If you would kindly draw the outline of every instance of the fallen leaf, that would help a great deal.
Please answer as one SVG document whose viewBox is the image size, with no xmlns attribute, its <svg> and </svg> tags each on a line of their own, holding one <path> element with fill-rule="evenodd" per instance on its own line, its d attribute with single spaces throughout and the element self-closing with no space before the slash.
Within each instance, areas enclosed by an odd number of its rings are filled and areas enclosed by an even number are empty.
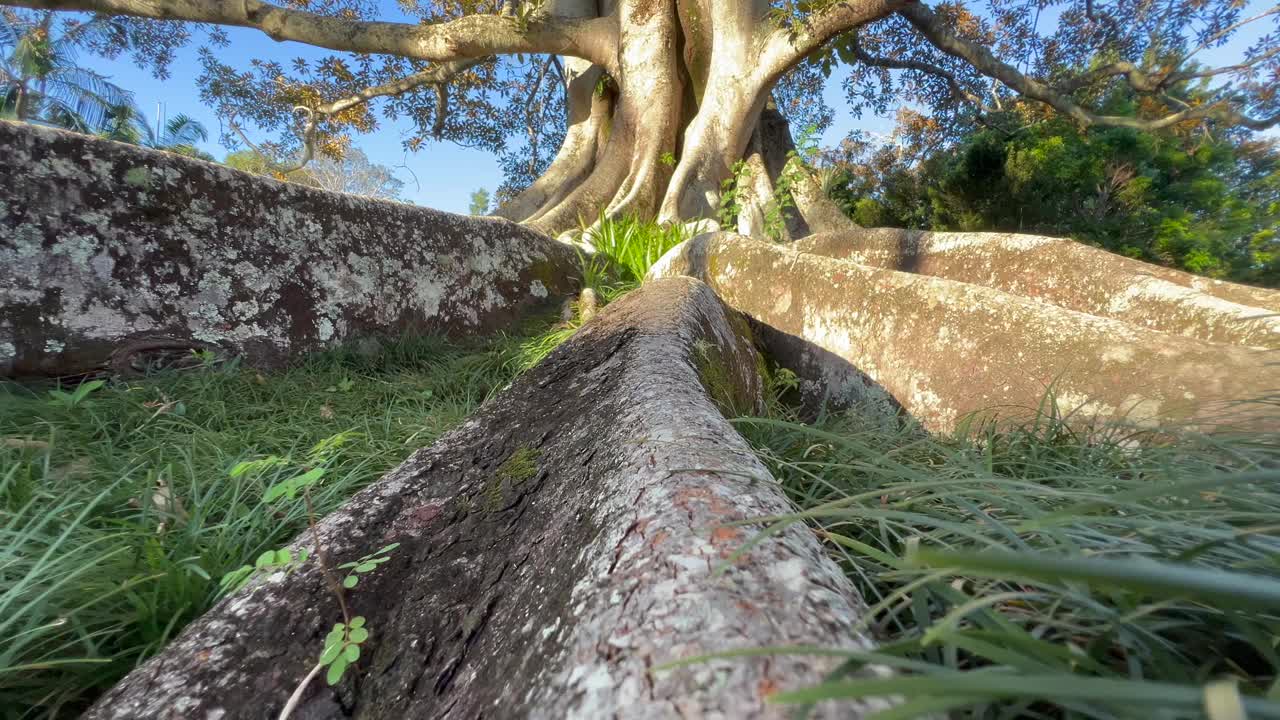
<svg viewBox="0 0 1280 720">
<path fill-rule="evenodd" d="M 320 407 L 319 413 L 320 417 L 324 419 L 329 420 L 333 419 L 335 415 L 332 407 L 327 404 L 325 404 Z"/>
<path fill-rule="evenodd" d="M 23 450 L 40 450 L 47 449 L 51 446 L 47 441 L 28 439 L 29 438 L 6 437 L 0 439 L 0 446 L 8 448 Z"/>
</svg>

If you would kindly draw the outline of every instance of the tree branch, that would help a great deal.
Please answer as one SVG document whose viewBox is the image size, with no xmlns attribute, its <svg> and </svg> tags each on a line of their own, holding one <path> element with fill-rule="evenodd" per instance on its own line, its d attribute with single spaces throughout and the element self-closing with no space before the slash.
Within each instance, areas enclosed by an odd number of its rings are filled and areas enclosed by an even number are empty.
<svg viewBox="0 0 1280 720">
<path fill-rule="evenodd" d="M 616 49 L 617 27 L 613 18 L 555 18 L 543 15 L 532 19 L 523 32 L 513 18 L 484 14 L 469 15 L 446 22 L 426 25 L 372 21 L 355 21 L 286 8 L 256 0 L 12 0 L 11 4 L 35 9 L 77 11 L 245 27 L 259 30 L 278 41 L 289 40 L 340 51 L 393 55 L 431 61 L 446 61 L 497 54 L 525 53 L 570 55 L 603 64 L 610 62 Z"/>
<path fill-rule="evenodd" d="M 855 37 L 851 46 L 857 60 L 867 65 L 889 69 L 910 70 L 922 72 L 943 79 L 948 85 L 954 95 L 963 100 L 968 102 L 984 112 L 991 112 L 992 108 L 986 107 L 981 98 L 963 87 L 952 73 L 936 65 L 919 60 L 909 59 L 896 59 L 880 56 L 873 56 L 865 51 Z"/>
<path fill-rule="evenodd" d="M 793 26 L 777 27 L 768 32 L 764 40 L 757 73 L 762 75 L 770 84 L 793 66 L 837 36 L 880 18 L 911 4 L 915 0 L 836 0 Z"/>
<path fill-rule="evenodd" d="M 384 84 L 367 88 L 351 96 L 317 107 L 316 111 L 325 115 L 332 115 L 381 96 L 398 95 L 418 87 L 425 85 L 446 83 L 458 74 L 487 61 L 489 57 L 483 57 L 437 65 Z"/>
<path fill-rule="evenodd" d="M 1097 115 L 1073 101 L 1063 93 L 1038 80 L 1027 76 L 997 58 L 984 46 L 965 40 L 951 31 L 946 22 L 921 3 L 911 3 L 897 11 L 933 44 L 944 52 L 967 62 L 983 74 L 996 79 L 1023 96 L 1046 104 L 1084 126 L 1126 127 L 1143 130 L 1157 130 L 1191 120 L 1214 118 L 1232 124 L 1256 130 L 1262 130 L 1280 123 L 1280 112 L 1261 118 L 1248 117 L 1226 100 L 1189 108 L 1156 119 L 1145 119 L 1126 116 Z"/>
</svg>

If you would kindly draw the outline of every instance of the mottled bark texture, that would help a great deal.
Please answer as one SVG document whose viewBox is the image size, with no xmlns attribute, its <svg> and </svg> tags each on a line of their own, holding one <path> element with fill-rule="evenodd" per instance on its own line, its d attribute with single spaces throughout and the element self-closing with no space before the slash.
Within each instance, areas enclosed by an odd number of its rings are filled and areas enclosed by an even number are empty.
<svg viewBox="0 0 1280 720">
<path fill-rule="evenodd" d="M 91 370 L 132 349 L 151 346 L 216 348 L 264 366 L 356 337 L 417 332 L 475 334 L 506 328 L 527 312 L 575 290 L 578 263 L 574 250 L 505 220 L 471 218 L 284 183 L 181 156 L 30 125 L 0 122 L 0 143 L 7 155 L 0 167 L 0 375 L 68 374 Z"/>
<path fill-rule="evenodd" d="M 1167 332 L 1217 342 L 1280 349 L 1280 292 L 1206 278 L 1128 258 L 1067 239 L 1015 234 L 925 232 L 884 228 L 820 234 L 799 240 L 792 249 L 852 261 L 869 266 L 905 271 L 976 284 L 1046 301 L 1062 307 Z"/>
<path fill-rule="evenodd" d="M 1280 429 L 1280 415 L 1273 405 L 1239 404 L 1280 390 L 1280 366 L 1269 351 L 1172 335 L 1111 318 L 1095 316 L 980 285 L 874 267 L 803 252 L 727 233 L 702 235 L 672 250 L 651 271 L 652 278 L 686 274 L 706 280 L 726 303 L 772 329 L 765 337 L 775 355 L 789 357 L 809 376 L 811 394 L 825 391 L 844 403 L 857 403 L 890 415 L 902 410 L 931 431 L 947 432 L 976 411 L 1013 418 L 1034 413 L 1051 390 L 1059 412 L 1080 425 L 1103 419 L 1148 426 L 1176 423 L 1191 429 Z"/>
<path fill-rule="evenodd" d="M 764 704 L 768 692 L 819 681 L 833 659 L 793 656 L 722 660 L 655 673 L 659 663 L 720 650 L 790 644 L 867 648 L 868 640 L 850 629 L 862 609 L 850 584 L 807 528 L 794 527 L 755 546 L 741 559 L 718 569 L 755 531 L 729 522 L 787 511 L 780 488 L 721 414 L 757 410 L 762 399 L 757 357 L 740 318 L 726 309 L 708 287 L 688 277 L 655 281 L 611 305 L 538 366 L 480 409 L 472 419 L 359 494 L 320 524 L 319 534 L 336 563 L 353 559 L 394 541 L 402 545 L 349 596 L 352 613 L 366 616 L 373 631 L 358 668 L 334 690 L 316 682 L 298 712 L 304 718 L 558 718 L 785 717 L 783 710 Z M 264 718 L 278 712 L 292 689 L 315 662 L 325 633 L 340 614 L 313 561 L 289 577 L 275 575 L 226 599 L 186 629 L 163 653 L 136 670 L 92 707 L 87 718 Z M 819 708 L 818 717 L 857 717 L 882 701 Z M 292 547 L 312 544 L 305 534 Z"/>
</svg>

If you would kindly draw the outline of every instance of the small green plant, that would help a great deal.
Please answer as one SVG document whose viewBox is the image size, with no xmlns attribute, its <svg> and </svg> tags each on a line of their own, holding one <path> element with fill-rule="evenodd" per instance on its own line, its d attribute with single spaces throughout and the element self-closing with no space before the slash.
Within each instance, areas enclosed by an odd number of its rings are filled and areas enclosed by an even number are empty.
<svg viewBox="0 0 1280 720">
<path fill-rule="evenodd" d="M 74 391 L 68 392 L 58 389 L 48 390 L 51 404 L 70 410 L 74 409 L 89 402 L 87 397 L 106 384 L 104 380 L 93 380 L 79 384 Z"/>
<path fill-rule="evenodd" d="M 773 195 L 765 208 L 764 227 L 765 235 L 776 242 L 780 242 L 785 238 L 786 224 L 791 215 L 790 211 L 796 207 L 794 194 L 797 185 L 804 175 L 812 171 L 812 164 L 819 154 L 817 126 L 810 125 L 805 127 L 797 137 L 795 143 L 795 149 L 788 151 L 787 160 L 775 186 Z"/>
<path fill-rule="evenodd" d="M 346 393 L 351 391 L 355 387 L 355 382 L 349 378 L 343 378 L 334 385 L 326 388 L 326 392 L 334 393 L 337 392 Z"/>
<path fill-rule="evenodd" d="M 717 212 L 717 221 L 723 229 L 737 228 L 738 216 L 741 210 L 739 198 L 742 183 L 747 175 L 747 167 L 745 161 L 739 160 L 731 166 L 729 177 L 722 181 L 720 197 Z"/>
<path fill-rule="evenodd" d="M 517 3 L 512 18 L 516 24 L 518 30 L 522 33 L 527 32 L 531 24 L 543 10 L 545 4 L 545 0 L 524 0 Z"/>
<path fill-rule="evenodd" d="M 668 151 L 661 154 L 660 158 L 660 162 L 667 167 L 674 167 L 676 164 L 676 158 L 672 152 Z"/>
<path fill-rule="evenodd" d="M 347 668 L 359 659 L 362 645 L 369 637 L 369 632 L 366 627 L 366 619 L 362 616 L 356 616 L 347 623 L 337 622 L 325 639 L 325 644 L 318 662 L 320 667 L 327 667 L 326 680 L 329 685 L 335 685 L 340 681 Z"/>
<path fill-rule="evenodd" d="M 389 554 L 399 547 L 399 542 L 387 545 L 354 561 L 333 566 L 317 530 L 315 509 L 311 497 L 312 490 L 326 475 L 326 464 L 356 433 L 344 432 L 322 439 L 307 452 L 308 462 L 315 465 L 267 487 L 262 497 L 264 503 L 303 498 L 307 522 L 315 545 L 313 554 L 302 548 L 296 555 L 286 548 L 262 552 L 253 565 L 246 565 L 227 574 L 220 580 L 221 594 L 229 593 L 243 587 L 260 574 L 284 571 L 287 576 L 312 557 L 316 559 L 327 586 L 341 608 L 342 618 L 327 636 L 317 664 L 295 689 L 278 719 L 286 720 L 297 706 L 303 691 L 322 669 L 327 668 L 326 679 L 330 685 L 338 684 L 348 668 L 358 661 L 361 644 L 370 637 L 365 617 L 351 615 L 345 592 L 356 587 L 362 576 L 370 574 L 390 559 Z M 233 478 L 280 470 L 293 464 L 287 457 L 269 456 L 258 460 L 237 463 L 228 473 Z M 342 580 L 338 580 L 336 570 L 347 570 Z"/>
<path fill-rule="evenodd" d="M 359 581 L 359 575 L 373 572 L 379 566 L 389 560 L 388 554 L 399 547 L 399 543 L 393 543 L 362 557 L 358 560 L 341 564 L 337 568 L 351 571 L 342 581 L 343 588 L 350 589 L 356 587 Z"/>
</svg>

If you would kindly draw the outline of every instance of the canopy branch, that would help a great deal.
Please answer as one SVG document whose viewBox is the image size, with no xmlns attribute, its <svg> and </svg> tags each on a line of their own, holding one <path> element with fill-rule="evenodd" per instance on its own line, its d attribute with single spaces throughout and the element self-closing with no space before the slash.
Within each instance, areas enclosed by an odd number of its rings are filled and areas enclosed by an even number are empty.
<svg viewBox="0 0 1280 720">
<path fill-rule="evenodd" d="M 773 27 L 765 38 L 758 71 L 770 84 L 788 70 L 828 42 L 839 35 L 886 16 L 910 4 L 914 0 L 838 0 L 793 26 Z"/>
<path fill-rule="evenodd" d="M 487 56 L 437 65 L 384 84 L 370 87 L 350 96 L 317 107 L 316 112 L 326 115 L 332 115 L 373 99 L 377 97 L 398 95 L 424 85 L 438 85 L 446 83 L 457 75 L 490 59 Z"/>
<path fill-rule="evenodd" d="M 445 22 L 425 25 L 375 21 L 355 21 L 286 8 L 256 0 L 13 0 L 11 4 L 41 10 L 81 11 L 156 19 L 187 21 L 258 29 L 277 41 L 289 40 L 340 51 L 395 55 L 422 60 L 445 61 L 499 54 L 527 53 L 568 55 L 606 64 L 616 53 L 616 21 L 612 18 L 556 18 L 544 15 L 534 18 L 523 28 L 511 18 L 492 14 L 473 14 Z"/>
<path fill-rule="evenodd" d="M 953 94 L 960 99 L 973 105 L 984 112 L 999 110 L 988 107 L 979 96 L 965 88 L 955 75 L 939 66 L 923 61 L 911 59 L 897 59 L 869 54 L 854 37 L 852 47 L 855 57 L 861 62 L 867 65 L 889 69 L 916 71 L 937 77 L 945 81 Z"/>
<path fill-rule="evenodd" d="M 1125 127 L 1149 131 L 1157 130 L 1191 120 L 1215 118 L 1236 125 L 1261 130 L 1280 123 L 1280 112 L 1261 118 L 1249 117 L 1227 100 L 1208 103 L 1157 118 L 1147 119 L 1124 116 L 1098 115 L 1083 107 L 1058 90 L 1039 80 L 1025 75 L 1010 65 L 998 59 L 985 47 L 962 38 L 952 32 L 947 22 L 921 3 L 911 3 L 898 10 L 928 41 L 947 54 L 967 62 L 984 75 L 994 78 L 1025 97 L 1044 103 L 1086 127 L 1091 126 Z"/>
</svg>

